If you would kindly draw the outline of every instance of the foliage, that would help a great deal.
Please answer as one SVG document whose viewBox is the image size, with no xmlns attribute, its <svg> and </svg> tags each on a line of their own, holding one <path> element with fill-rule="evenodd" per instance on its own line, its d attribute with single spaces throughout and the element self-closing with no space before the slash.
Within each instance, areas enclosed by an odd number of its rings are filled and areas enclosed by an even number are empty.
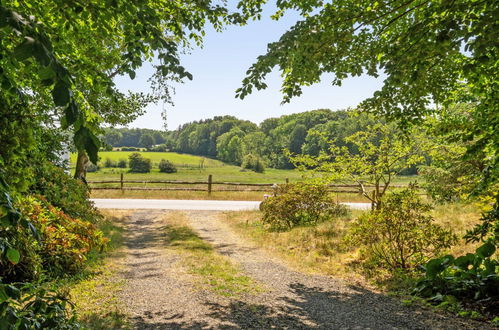
<svg viewBox="0 0 499 330">
<path fill-rule="evenodd" d="M 71 217 L 80 219 L 91 223 L 95 223 L 101 219 L 101 215 L 89 199 L 89 191 L 87 186 L 78 180 L 74 179 L 62 169 L 50 163 L 46 162 L 35 170 L 36 182 L 29 188 L 30 193 L 42 196 L 50 204 L 61 209 L 65 213 Z"/>
<path fill-rule="evenodd" d="M 375 77 L 384 74 L 383 87 L 359 105 L 363 110 L 398 119 L 404 124 L 419 122 L 433 112 L 441 118 L 445 117 L 450 106 L 457 103 L 473 102 L 476 106 L 468 112 L 466 117 L 450 126 L 460 141 L 469 142 L 467 148 L 469 156 L 484 161 L 487 169 L 481 174 L 484 182 L 496 182 L 499 178 L 499 140 L 496 128 L 499 124 L 498 107 L 498 80 L 491 78 L 496 76 L 499 45 L 496 34 L 497 26 L 497 5 L 495 0 L 417 1 L 393 0 L 388 1 L 346 0 L 329 2 L 321 1 L 290 0 L 277 2 L 278 11 L 272 18 L 279 19 L 288 10 L 298 10 L 303 18 L 282 35 L 280 39 L 267 47 L 267 53 L 259 57 L 249 69 L 236 95 L 243 98 L 254 90 L 266 89 L 265 77 L 277 67 L 282 73 L 283 78 L 282 89 L 285 103 L 302 93 L 302 87 L 319 82 L 324 74 L 332 74 L 333 84 L 339 86 L 345 78 L 365 74 Z M 251 11 L 256 3 L 252 1 L 240 5 Z M 267 1 L 256 1 L 257 6 Z"/>
<path fill-rule="evenodd" d="M 167 152 L 168 150 L 167 146 L 164 144 L 160 144 L 155 146 L 151 148 L 150 147 L 150 151 L 155 152 Z"/>
<path fill-rule="evenodd" d="M 32 284 L 28 284 L 17 285 L 0 283 L 0 328 L 6 330 L 29 329 L 79 329 L 80 327 L 77 321 L 73 306 L 64 292 L 44 288 Z"/>
<path fill-rule="evenodd" d="M 452 295 L 459 299 L 478 300 L 491 299 L 497 301 L 499 298 L 499 260 L 493 256 L 496 250 L 495 246 L 492 242 L 488 241 L 476 249 L 476 253 L 471 253 L 455 258 L 451 255 L 447 255 L 443 257 L 430 260 L 424 267 L 424 276 L 417 284 L 414 293 L 425 297 L 434 297 L 434 299 L 447 295 Z"/>
<path fill-rule="evenodd" d="M 450 255 L 430 260 L 424 267 L 424 275 L 417 284 L 414 293 L 425 297 L 429 297 L 438 302 L 442 296 L 451 295 L 463 300 L 472 300 L 478 303 L 488 305 L 493 309 L 499 298 L 499 260 L 496 252 L 499 245 L 499 194 L 495 194 L 496 200 L 492 209 L 482 214 L 481 222 L 466 233 L 465 238 L 469 241 L 482 241 L 482 245 L 476 249 L 475 253 L 470 253 L 456 258 Z M 496 310 L 491 313 L 497 313 L 497 305 Z"/>
<path fill-rule="evenodd" d="M 101 232 L 97 230 L 96 226 L 92 223 L 78 218 L 73 218 L 66 214 L 60 209 L 53 206 L 48 203 L 32 197 L 27 197 L 20 201 L 19 207 L 22 213 L 27 215 L 29 219 L 39 232 L 42 240 L 37 243 L 32 241 L 31 247 L 40 256 L 44 271 L 52 276 L 62 276 L 69 273 L 75 273 L 81 270 L 84 266 L 87 256 L 93 249 L 104 247 L 105 241 Z M 21 267 L 29 262 L 23 258 L 20 263 L 13 268 L 11 272 L 17 272 L 17 267 Z M 18 274 L 15 275 L 20 279 Z M 24 248 L 28 249 L 28 245 Z"/>
<path fill-rule="evenodd" d="M 242 139 L 245 133 L 237 127 L 235 127 L 228 132 L 221 135 L 217 138 L 217 142 L 216 146 L 217 150 L 217 158 L 225 162 L 234 164 L 239 165 L 241 164 L 243 155 L 242 154 L 243 150 Z"/>
<path fill-rule="evenodd" d="M 359 193 L 371 201 L 374 207 L 378 209 L 382 207 L 382 199 L 393 179 L 409 166 L 423 162 L 423 152 L 425 148 L 424 138 L 415 131 L 411 134 L 402 132 L 393 124 L 378 123 L 345 138 L 342 144 L 326 141 L 329 145 L 329 152 L 320 151 L 318 156 L 302 155 L 291 157 L 292 161 L 302 169 L 313 169 L 321 174 L 325 174 L 328 180 L 354 182 L 359 185 Z M 374 185 L 374 191 L 370 192 L 366 190 L 366 184 Z"/>
<path fill-rule="evenodd" d="M 434 219 L 428 213 L 431 209 L 430 205 L 423 202 L 414 187 L 385 195 L 382 208 L 360 216 L 352 227 L 347 242 L 354 246 L 361 246 L 362 254 L 366 260 L 366 264 L 381 267 L 393 271 L 400 269 L 413 269 L 417 266 L 423 264 L 431 258 L 437 256 L 444 250 L 450 247 L 456 240 L 456 236 L 451 232 L 434 223 Z"/>
<path fill-rule="evenodd" d="M 140 148 L 132 147 L 123 147 L 119 149 L 121 150 L 119 151 L 131 151 L 135 152 L 136 151 L 140 151 Z"/>
<path fill-rule="evenodd" d="M 125 159 L 119 159 L 117 163 L 117 167 L 120 168 L 126 168 L 128 163 L 127 164 L 127 160 Z"/>
<path fill-rule="evenodd" d="M 249 169 L 254 171 L 258 173 L 264 173 L 265 169 L 265 167 L 264 163 L 260 157 L 250 154 L 248 154 L 244 156 L 241 167 L 245 169 Z"/>
<path fill-rule="evenodd" d="M 104 162 L 103 167 L 110 168 L 116 168 L 117 166 L 117 162 L 116 162 L 109 158 L 106 158 Z"/>
<path fill-rule="evenodd" d="M 149 149 L 154 145 L 154 139 L 152 135 L 148 134 L 143 134 L 140 139 L 139 141 L 139 145 L 144 148 Z"/>
<path fill-rule="evenodd" d="M 144 158 L 140 153 L 133 153 L 129 155 L 129 164 L 130 172 L 137 173 L 146 173 L 150 172 L 152 166 L 151 164 L 151 160 L 149 159 Z"/>
<path fill-rule="evenodd" d="M 34 264 L 38 265 L 39 263 L 36 255 L 33 253 L 25 255 L 22 251 L 23 248 L 30 249 L 30 240 L 34 240 L 39 239 L 39 233 L 33 225 L 19 210 L 15 205 L 17 198 L 12 193 L 3 176 L 3 172 L 0 168 L 0 267 L 0 280 L 2 280 L 6 272 L 20 262 L 22 257 L 30 260 L 34 260 Z M 31 275 L 35 275 L 39 267 L 31 267 L 33 271 Z"/>
<path fill-rule="evenodd" d="M 162 159 L 159 164 L 159 168 L 160 172 L 165 173 L 175 173 L 177 172 L 177 168 L 176 167 L 172 162 L 168 160 Z"/>
<path fill-rule="evenodd" d="M 96 164 L 89 162 L 86 166 L 86 172 L 97 172 L 100 168 L 101 167 L 97 164 Z"/>
<path fill-rule="evenodd" d="M 289 229 L 296 226 L 303 225 L 315 224 L 321 221 L 326 221 L 339 216 L 346 214 L 346 207 L 335 202 L 333 199 L 326 186 L 302 183 L 288 184 L 276 187 L 275 196 L 270 197 L 263 201 L 261 205 L 261 209 L 263 213 L 263 222 L 269 225 L 272 229 L 279 230 Z"/>
</svg>

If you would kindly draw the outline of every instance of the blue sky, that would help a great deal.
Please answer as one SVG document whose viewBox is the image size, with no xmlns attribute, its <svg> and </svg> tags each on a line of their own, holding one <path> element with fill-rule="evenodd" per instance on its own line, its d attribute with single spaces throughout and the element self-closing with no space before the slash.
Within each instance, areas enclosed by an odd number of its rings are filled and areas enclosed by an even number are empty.
<svg viewBox="0 0 499 330">
<path fill-rule="evenodd" d="M 176 92 L 173 96 L 174 106 L 166 105 L 168 116 L 167 123 L 168 129 L 175 129 L 181 124 L 195 120 L 210 118 L 217 115 L 231 115 L 258 123 L 267 118 L 298 112 L 323 108 L 335 110 L 356 106 L 359 102 L 368 97 L 381 86 L 381 80 L 366 76 L 346 79 L 341 87 L 331 86 L 330 77 L 324 76 L 321 83 L 305 88 L 302 96 L 294 99 L 289 104 L 281 105 L 282 96 L 279 91 L 281 80 L 280 74 L 276 71 L 269 75 L 267 81 L 269 87 L 263 91 L 255 91 L 243 100 L 235 99 L 235 91 L 240 85 L 246 71 L 256 59 L 258 55 L 264 54 L 268 43 L 275 41 L 300 17 L 292 12 L 279 21 L 273 21 L 268 17 L 274 12 L 268 7 L 260 21 L 256 21 L 242 27 L 230 26 L 220 33 L 208 28 L 203 48 L 196 48 L 183 56 L 182 63 L 194 77 L 192 81 L 174 85 Z M 124 77 L 115 80 L 120 90 L 147 91 L 149 78 L 152 72 L 151 65 L 145 65 L 138 73 L 134 81 Z M 147 107 L 147 113 L 128 126 L 135 127 L 161 129 L 163 124 L 160 113 L 163 105 L 159 104 Z"/>
</svg>

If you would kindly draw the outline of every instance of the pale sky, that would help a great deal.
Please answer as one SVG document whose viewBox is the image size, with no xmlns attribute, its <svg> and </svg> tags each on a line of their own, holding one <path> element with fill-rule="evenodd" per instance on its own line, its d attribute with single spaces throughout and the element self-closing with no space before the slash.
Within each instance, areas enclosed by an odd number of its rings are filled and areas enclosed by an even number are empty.
<svg viewBox="0 0 499 330">
<path fill-rule="evenodd" d="M 262 91 L 255 91 L 243 100 L 235 99 L 235 90 L 239 88 L 247 70 L 260 54 L 264 54 L 268 43 L 275 41 L 300 17 L 292 13 L 276 22 L 268 17 L 274 12 L 268 7 L 260 21 L 256 21 L 242 27 L 231 26 L 221 33 L 208 29 L 203 48 L 196 48 L 182 57 L 182 64 L 194 76 L 192 81 L 186 80 L 184 84 L 174 84 L 176 92 L 173 96 L 174 106 L 166 105 L 168 115 L 167 124 L 169 129 L 174 129 L 184 123 L 220 115 L 231 115 L 258 123 L 267 118 L 322 108 L 337 110 L 356 106 L 365 98 L 372 96 L 373 92 L 381 87 L 382 80 L 366 76 L 346 79 L 341 87 L 331 86 L 330 77 L 324 76 L 321 83 L 304 89 L 302 96 L 294 99 L 289 104 L 281 105 L 282 96 L 279 91 L 281 80 L 280 74 L 276 71 L 269 75 L 267 80 L 268 88 Z M 148 79 L 152 72 L 151 65 L 146 65 L 137 73 L 137 77 L 133 80 L 121 77 L 115 81 L 121 90 L 148 91 Z M 147 113 L 136 120 L 129 127 L 162 129 L 161 111 L 162 104 L 147 107 Z"/>
</svg>

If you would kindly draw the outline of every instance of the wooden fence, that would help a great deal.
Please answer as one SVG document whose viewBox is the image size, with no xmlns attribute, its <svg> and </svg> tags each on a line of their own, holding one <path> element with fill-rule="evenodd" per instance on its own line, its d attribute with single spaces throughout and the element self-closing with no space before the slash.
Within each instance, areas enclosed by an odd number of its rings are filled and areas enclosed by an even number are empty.
<svg viewBox="0 0 499 330">
<path fill-rule="evenodd" d="M 272 192 L 277 183 L 243 183 L 233 182 L 213 181 L 213 176 L 209 175 L 206 181 L 184 181 L 162 180 L 124 180 L 124 175 L 120 174 L 120 180 L 87 181 L 92 190 L 120 190 L 124 191 L 131 190 L 147 190 L 151 191 L 155 190 L 164 191 L 195 191 L 206 192 L 210 194 L 213 192 Z M 359 193 L 359 185 L 351 184 L 330 184 L 329 186 L 332 192 L 341 193 Z M 406 185 L 390 185 L 390 188 L 400 188 L 407 187 Z M 165 186 L 169 185 L 171 187 L 147 187 L 152 184 L 156 185 L 160 184 Z M 373 185 L 364 185 L 365 188 L 374 189 Z M 281 184 L 289 183 L 288 178 Z M 130 184 L 136 184 L 136 186 L 127 186 Z M 115 185 L 113 186 L 98 186 L 100 185 Z M 213 189 L 216 185 L 218 189 Z"/>
</svg>

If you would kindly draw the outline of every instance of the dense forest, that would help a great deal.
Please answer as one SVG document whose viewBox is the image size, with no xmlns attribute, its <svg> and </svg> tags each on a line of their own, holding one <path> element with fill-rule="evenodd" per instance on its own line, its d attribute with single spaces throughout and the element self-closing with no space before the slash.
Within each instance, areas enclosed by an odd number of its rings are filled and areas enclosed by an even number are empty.
<svg viewBox="0 0 499 330">
<path fill-rule="evenodd" d="M 148 129 L 110 128 L 105 129 L 104 142 L 113 147 L 141 147 L 150 149 L 154 146 L 161 151 L 167 150 L 216 158 L 222 161 L 238 165 L 242 163 L 246 155 L 250 155 L 261 158 L 267 167 L 284 169 L 294 167 L 285 151 L 295 154 L 303 154 L 315 156 L 322 152 L 328 152 L 330 141 L 338 146 L 346 145 L 351 149 L 356 148 L 350 143 L 345 143 L 343 139 L 358 132 L 366 130 L 373 125 L 383 121 L 367 114 L 360 114 L 347 110 L 333 111 L 326 109 L 315 110 L 282 116 L 278 118 L 268 118 L 259 125 L 230 116 L 218 116 L 211 119 L 196 121 L 182 125 L 175 130 L 166 132 Z M 415 168 L 410 173 L 415 174 Z"/>
</svg>

